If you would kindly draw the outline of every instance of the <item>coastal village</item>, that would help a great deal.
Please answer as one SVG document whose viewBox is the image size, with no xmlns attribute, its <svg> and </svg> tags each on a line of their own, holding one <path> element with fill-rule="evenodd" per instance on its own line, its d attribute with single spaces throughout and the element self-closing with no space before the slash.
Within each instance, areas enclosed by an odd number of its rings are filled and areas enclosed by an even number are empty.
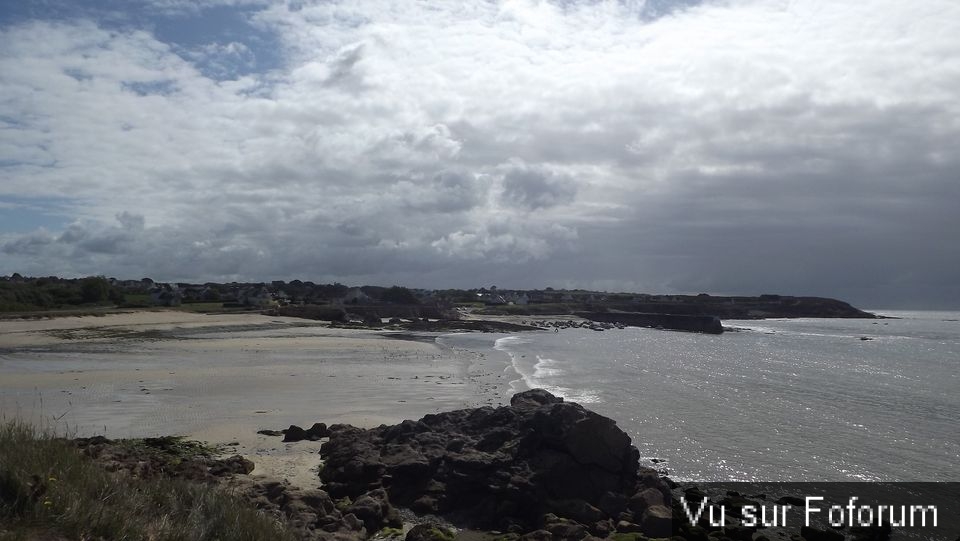
<svg viewBox="0 0 960 541">
<path fill-rule="evenodd" d="M 423 317 L 439 319 L 456 319 L 463 308 L 479 315 L 557 316 L 578 313 L 633 313 L 715 317 L 725 319 L 754 319 L 768 317 L 874 317 L 840 300 L 772 294 L 753 296 L 725 296 L 700 293 L 692 295 L 600 292 L 580 289 L 508 289 L 495 286 L 467 289 L 428 289 L 397 286 L 350 286 L 338 283 L 322 284 L 296 279 L 292 281 L 207 283 L 161 282 L 149 278 L 125 279 L 98 277 L 74 278 L 13 276 L 0 276 L 0 312 L 22 312 L 66 309 L 72 307 L 101 307 L 126 308 L 181 307 L 202 311 L 237 310 L 279 310 L 287 315 L 299 315 L 311 310 L 342 315 L 331 319 L 343 320 L 345 314 L 374 315 L 381 317 Z"/>
</svg>

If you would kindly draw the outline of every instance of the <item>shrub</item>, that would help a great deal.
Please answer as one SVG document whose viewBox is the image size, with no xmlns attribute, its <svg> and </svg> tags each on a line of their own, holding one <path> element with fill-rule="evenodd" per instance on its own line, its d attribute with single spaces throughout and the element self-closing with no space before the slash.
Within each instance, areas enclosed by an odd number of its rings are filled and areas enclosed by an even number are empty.
<svg viewBox="0 0 960 541">
<path fill-rule="evenodd" d="M 80 294 L 82 302 L 87 303 L 99 303 L 107 300 L 110 292 L 110 284 L 104 277 L 88 277 L 81 281 L 80 288 Z"/>
<path fill-rule="evenodd" d="M 13 539 L 42 537 L 53 533 L 73 539 L 136 540 L 210 540 L 219 539 L 254 540 L 293 539 L 282 525 L 217 487 L 173 479 L 135 479 L 121 473 L 108 472 L 90 458 L 84 456 L 68 441 L 41 434 L 28 425 L 15 421 L 0 425 L 0 520 Z"/>
</svg>

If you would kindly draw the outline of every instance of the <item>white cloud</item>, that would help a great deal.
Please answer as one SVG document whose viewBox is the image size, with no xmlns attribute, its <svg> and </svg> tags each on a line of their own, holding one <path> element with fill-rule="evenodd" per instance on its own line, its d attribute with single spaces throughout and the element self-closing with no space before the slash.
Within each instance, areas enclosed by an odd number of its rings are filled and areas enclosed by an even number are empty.
<svg viewBox="0 0 960 541">
<path fill-rule="evenodd" d="M 228 43 L 209 43 L 191 50 L 185 51 L 186 57 L 190 59 L 206 74 L 213 78 L 223 80 L 235 79 L 239 73 L 248 72 L 256 66 L 256 56 L 247 45 L 236 41 L 232 41 Z"/>
<path fill-rule="evenodd" d="M 886 272 L 871 273 L 877 289 L 920 271 L 895 261 L 919 249 L 909 237 L 896 234 L 906 216 L 923 214 L 908 227 L 928 241 L 930 260 L 947 231 L 956 230 L 957 144 L 960 140 L 960 40 L 951 27 L 960 17 L 960 5 L 944 0 L 914 5 L 881 0 L 854 3 L 734 1 L 702 3 L 651 21 L 641 4 L 606 2 L 554 3 L 523 0 L 495 3 L 277 2 L 252 12 L 252 23 L 279 36 L 287 69 L 218 81 L 210 66 L 253 62 L 252 52 L 239 42 L 212 44 L 185 58 L 147 32 L 108 30 L 91 21 L 34 23 L 0 29 L 0 195 L 70 197 L 89 240 L 84 243 L 44 242 L 53 234 L 5 235 L 3 273 L 45 268 L 54 261 L 69 272 L 143 275 L 153 268 L 171 278 L 274 277 L 428 276 L 411 269 L 432 269 L 428 279 L 468 285 L 483 280 L 460 274 L 480 257 L 517 264 L 517 283 L 539 285 L 521 260 L 553 265 L 552 281 L 662 287 L 664 274 L 676 277 L 670 288 L 749 290 L 756 277 L 781 268 L 764 259 L 805 252 L 805 261 L 829 260 L 835 252 L 866 246 L 885 252 Z M 842 267 L 810 266 L 811 276 L 785 280 L 784 289 L 815 287 L 838 296 L 860 269 L 851 261 Z M 874 233 L 832 236 L 837 246 L 822 243 L 823 223 Z M 144 227 L 117 226 L 116 215 L 144 216 Z M 960 253 L 946 251 L 939 264 L 959 271 Z M 167 1 L 154 7 L 184 11 L 184 3 Z M 716 270 L 709 278 L 687 268 Z"/>
</svg>

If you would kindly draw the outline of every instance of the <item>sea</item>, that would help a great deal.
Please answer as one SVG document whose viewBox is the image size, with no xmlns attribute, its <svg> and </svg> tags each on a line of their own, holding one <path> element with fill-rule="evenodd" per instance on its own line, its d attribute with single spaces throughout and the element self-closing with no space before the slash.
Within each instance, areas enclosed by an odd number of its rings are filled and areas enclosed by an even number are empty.
<svg viewBox="0 0 960 541">
<path fill-rule="evenodd" d="M 612 418 L 632 439 L 646 465 L 663 471 L 678 481 L 818 482 L 832 481 L 960 481 L 960 312 L 880 311 L 874 312 L 892 319 L 783 319 L 724 321 L 727 333 L 714 335 L 636 328 L 596 331 L 578 328 L 504 335 L 449 335 L 437 339 L 445 345 L 485 352 L 510 393 L 538 387 Z"/>
</svg>

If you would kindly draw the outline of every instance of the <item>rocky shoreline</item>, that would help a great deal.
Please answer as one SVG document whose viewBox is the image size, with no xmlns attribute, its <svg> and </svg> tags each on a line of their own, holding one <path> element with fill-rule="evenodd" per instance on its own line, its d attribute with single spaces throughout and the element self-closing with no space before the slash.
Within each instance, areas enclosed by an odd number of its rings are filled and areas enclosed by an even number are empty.
<svg viewBox="0 0 960 541">
<path fill-rule="evenodd" d="M 577 316 L 591 321 L 622 326 L 628 326 L 641 327 L 712 334 L 722 334 L 724 330 L 720 318 L 712 316 L 663 314 L 657 313 L 617 312 L 576 312 Z"/>
<path fill-rule="evenodd" d="M 298 539 L 328 540 L 404 538 L 409 541 L 450 540 L 456 537 L 504 541 L 575 541 L 606 538 L 615 541 L 658 539 L 709 541 L 820 540 L 888 540 L 890 530 L 854 529 L 846 533 L 815 529 L 760 529 L 743 525 L 736 511 L 748 504 L 762 504 L 766 496 L 727 492 L 721 501 L 734 510 L 724 527 L 712 526 L 705 516 L 694 525 L 686 518 L 678 497 L 697 502 L 705 494 L 695 485 L 679 486 L 653 469 L 640 465 L 638 451 L 615 421 L 539 389 L 514 394 L 509 406 L 472 408 L 427 415 L 419 420 L 364 429 L 344 424 L 328 426 L 318 422 L 308 429 L 296 427 L 262 433 L 292 442 L 304 440 L 323 441 L 320 489 L 302 489 L 281 481 L 250 475 L 255 465 L 243 457 L 214 458 L 210 452 L 199 452 L 174 438 L 146 439 L 136 447 L 98 437 L 74 440 L 81 451 L 108 467 L 138 477 L 167 476 L 220 484 L 287 525 Z"/>
</svg>

